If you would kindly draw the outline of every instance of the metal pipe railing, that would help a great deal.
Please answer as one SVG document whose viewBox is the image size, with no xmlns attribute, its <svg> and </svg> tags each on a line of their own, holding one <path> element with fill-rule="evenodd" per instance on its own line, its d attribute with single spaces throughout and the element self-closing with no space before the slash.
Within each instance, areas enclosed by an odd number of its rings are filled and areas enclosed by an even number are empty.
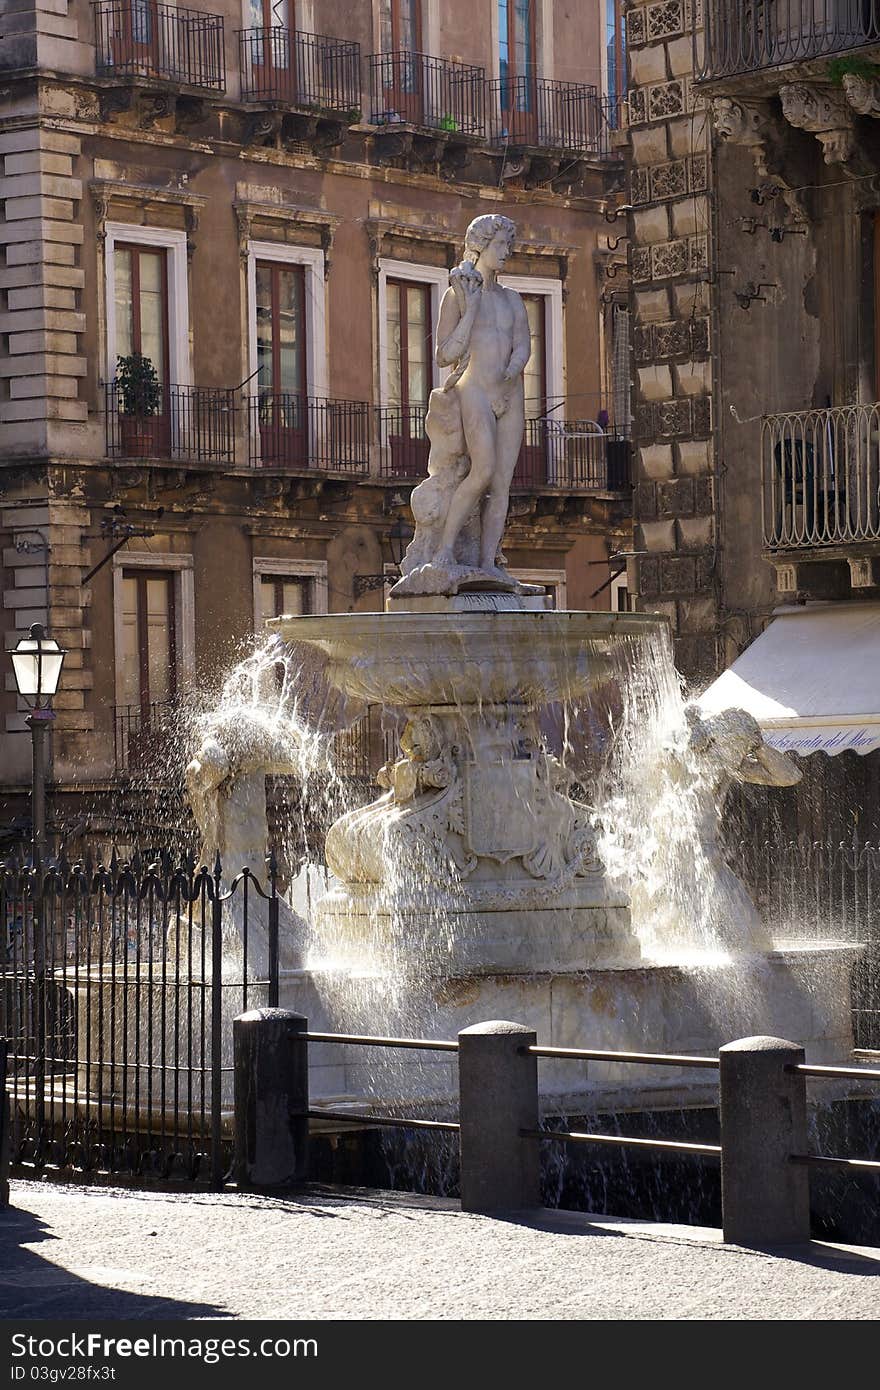
<svg viewBox="0 0 880 1390">
<path fill-rule="evenodd" d="M 371 407 L 367 402 L 321 398 L 293 392 L 261 391 L 247 400 L 249 462 L 252 467 L 317 468 L 365 475 L 370 469 Z"/>
<path fill-rule="evenodd" d="M 105 386 L 106 453 L 113 458 L 150 458 L 197 461 L 232 465 L 235 461 L 235 439 L 237 410 L 235 392 L 227 388 L 210 388 L 173 384 L 158 385 L 154 395 L 144 396 L 144 407 L 139 409 L 137 393 L 132 400 L 115 380 Z"/>
<path fill-rule="evenodd" d="M 488 83 L 490 138 L 495 145 L 557 150 L 581 155 L 600 154 L 607 139 L 608 124 L 598 91 L 593 84 L 557 81 L 527 75 L 493 80 Z"/>
</svg>

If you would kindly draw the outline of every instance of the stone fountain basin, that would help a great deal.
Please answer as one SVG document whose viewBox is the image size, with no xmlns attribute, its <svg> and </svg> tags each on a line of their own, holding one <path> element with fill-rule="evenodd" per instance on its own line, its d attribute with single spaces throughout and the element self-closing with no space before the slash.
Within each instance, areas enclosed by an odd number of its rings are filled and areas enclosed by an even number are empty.
<svg viewBox="0 0 880 1390">
<path fill-rule="evenodd" d="M 624 640 L 646 636 L 661 629 L 666 621 L 654 614 L 564 611 L 492 611 L 423 613 L 393 612 L 278 617 L 266 624 L 290 644 L 304 643 L 319 649 L 327 656 L 326 677 L 335 688 L 360 701 L 394 707 L 434 705 L 524 704 L 533 707 L 577 698 L 608 676 L 610 652 Z"/>
</svg>

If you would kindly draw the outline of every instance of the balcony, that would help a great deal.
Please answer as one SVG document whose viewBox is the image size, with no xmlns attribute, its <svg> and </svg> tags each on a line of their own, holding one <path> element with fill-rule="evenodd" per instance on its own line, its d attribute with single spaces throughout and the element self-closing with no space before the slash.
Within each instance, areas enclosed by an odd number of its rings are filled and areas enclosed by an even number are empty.
<svg viewBox="0 0 880 1390">
<path fill-rule="evenodd" d="M 102 0 L 94 5 L 96 44 L 96 65 L 99 75 L 149 78 L 191 87 L 220 92 L 225 90 L 224 20 L 222 16 L 144 0 Z"/>
<path fill-rule="evenodd" d="M 333 735 L 331 749 L 331 760 L 334 771 L 338 777 L 359 779 L 374 784 L 377 771 L 385 763 L 395 760 L 398 756 L 399 729 L 383 726 L 383 710 L 378 706 L 370 706 L 365 713 L 351 726 Z"/>
<path fill-rule="evenodd" d="M 880 540 L 880 403 L 774 415 L 763 418 L 761 451 L 763 543 L 768 552 L 826 551 L 836 547 L 852 548 Z M 875 554 L 878 547 L 867 545 L 866 549 Z"/>
<path fill-rule="evenodd" d="M 559 489 L 574 492 L 624 492 L 631 486 L 630 441 L 622 434 L 604 429 L 592 420 L 557 420 L 547 418 L 527 419 L 523 444 L 512 482 L 512 490 Z M 383 478 L 419 480 L 427 476 L 429 442 L 424 431 L 425 407 L 398 407 L 379 409 L 380 471 Z"/>
<path fill-rule="evenodd" d="M 366 474 L 369 470 L 371 434 L 371 408 L 366 402 L 324 399 L 292 393 L 263 392 L 248 399 L 249 464 L 254 468 L 266 467 L 296 470 L 318 469 L 353 474 Z"/>
<path fill-rule="evenodd" d="M 236 391 L 231 389 L 170 385 L 158 386 L 158 401 L 151 410 L 139 413 L 126 398 L 116 382 L 105 386 L 106 450 L 110 458 L 130 458 L 201 462 L 215 464 L 235 464 Z"/>
<path fill-rule="evenodd" d="M 115 775 L 129 777 L 143 775 L 167 777 L 175 755 L 179 755 L 181 746 L 180 708 L 174 700 L 168 700 L 146 704 L 113 705 L 114 755 Z"/>
<path fill-rule="evenodd" d="M 493 80 L 488 85 L 490 140 L 497 146 L 560 151 L 586 156 L 606 153 L 608 146 L 608 121 L 596 87 L 589 84 L 523 77 Z"/>
<path fill-rule="evenodd" d="M 701 76 L 707 80 L 759 72 L 776 67 L 849 52 L 880 43 L 880 7 L 868 0 L 758 0 L 754 4 L 741 0 L 708 0 L 706 10 L 705 61 Z"/>
<path fill-rule="evenodd" d="M 622 492 L 630 487 L 630 442 L 624 436 L 604 429 L 592 420 L 555 420 L 547 417 L 527 420 L 523 444 L 513 477 L 512 490 L 519 491 L 548 488 L 556 488 L 570 492 Z"/>
<path fill-rule="evenodd" d="M 239 31 L 240 66 L 242 101 L 257 103 L 273 103 L 317 113 L 343 113 L 355 119 L 361 108 L 360 66 L 360 46 L 355 42 L 274 27 Z"/>
<path fill-rule="evenodd" d="M 458 135 L 481 138 L 486 136 L 486 85 L 484 68 L 447 61 L 416 52 L 392 52 L 370 55 L 370 123 L 379 126 L 404 124 L 446 133 L 451 137 Z"/>
</svg>

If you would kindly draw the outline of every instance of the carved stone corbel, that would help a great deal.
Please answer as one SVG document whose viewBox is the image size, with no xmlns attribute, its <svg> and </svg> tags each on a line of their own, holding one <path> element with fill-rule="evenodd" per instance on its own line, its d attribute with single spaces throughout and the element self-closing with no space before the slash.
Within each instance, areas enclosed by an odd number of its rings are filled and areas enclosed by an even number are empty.
<svg viewBox="0 0 880 1390">
<path fill-rule="evenodd" d="M 741 98 L 719 97 L 711 102 L 711 113 L 717 139 L 724 144 L 739 145 L 750 150 L 759 179 L 776 183 L 786 204 L 794 216 L 800 220 L 807 219 L 807 212 L 794 188 L 810 181 L 798 173 L 792 179 L 789 168 L 795 158 L 790 148 L 791 140 L 790 134 L 777 118 L 768 102 L 763 100 L 745 100 Z"/>
<path fill-rule="evenodd" d="M 200 210 L 193 206 L 184 206 L 184 218 L 186 234 L 187 252 L 187 257 L 191 260 L 196 248 L 195 235 L 198 231 L 200 220 Z"/>
<path fill-rule="evenodd" d="M 447 179 L 454 179 L 463 175 L 472 164 L 472 151 L 468 145 L 449 142 L 444 149 L 440 164 L 440 177 Z"/>
<path fill-rule="evenodd" d="M 94 214 L 96 239 L 103 244 L 106 239 L 106 223 L 110 210 L 110 200 L 104 190 L 93 188 L 91 192 Z"/>
<path fill-rule="evenodd" d="M 283 112 L 269 110 L 250 113 L 245 121 L 244 140 L 245 145 L 270 146 L 275 146 L 281 133 L 283 118 Z"/>
<path fill-rule="evenodd" d="M 251 233 L 252 218 L 248 209 L 240 204 L 235 204 L 234 209 L 236 220 L 238 236 L 239 252 L 241 260 L 246 262 L 248 255 L 248 245 Z"/>
<path fill-rule="evenodd" d="M 411 131 L 391 128 L 386 127 L 373 135 L 372 140 L 375 162 L 381 165 L 387 165 L 397 159 L 409 157 L 412 147 L 413 135 Z"/>
<path fill-rule="evenodd" d="M 855 133 L 853 111 L 839 89 L 799 82 L 783 85 L 779 93 L 784 115 L 789 124 L 816 135 L 822 145 L 825 164 L 844 164 L 850 161 L 855 150 Z"/>
<path fill-rule="evenodd" d="M 176 100 L 174 92 L 140 92 L 137 109 L 138 123 L 141 129 L 148 130 L 154 127 L 158 121 L 169 117 L 174 118 L 176 111 Z"/>
</svg>

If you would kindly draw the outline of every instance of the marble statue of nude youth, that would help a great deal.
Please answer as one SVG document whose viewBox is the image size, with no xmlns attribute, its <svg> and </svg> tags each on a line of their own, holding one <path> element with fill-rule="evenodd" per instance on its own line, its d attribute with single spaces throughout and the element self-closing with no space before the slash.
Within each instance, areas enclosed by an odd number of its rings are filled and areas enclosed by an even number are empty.
<svg viewBox="0 0 880 1390">
<path fill-rule="evenodd" d="M 512 252 L 515 225 L 505 216 L 490 214 L 476 218 L 467 229 L 463 262 L 451 272 L 439 315 L 436 358 L 438 365 L 453 367 L 443 387 L 431 393 L 425 427 L 431 444 L 427 480 L 414 490 L 411 503 L 417 531 L 401 567 L 403 576 L 392 592 L 397 595 L 456 593 L 461 587 L 518 589 L 517 583 L 497 562 L 506 520 L 511 482 L 522 443 L 525 418 L 523 375 L 531 350 L 528 319 L 520 294 L 499 284 L 497 277 Z"/>
</svg>

